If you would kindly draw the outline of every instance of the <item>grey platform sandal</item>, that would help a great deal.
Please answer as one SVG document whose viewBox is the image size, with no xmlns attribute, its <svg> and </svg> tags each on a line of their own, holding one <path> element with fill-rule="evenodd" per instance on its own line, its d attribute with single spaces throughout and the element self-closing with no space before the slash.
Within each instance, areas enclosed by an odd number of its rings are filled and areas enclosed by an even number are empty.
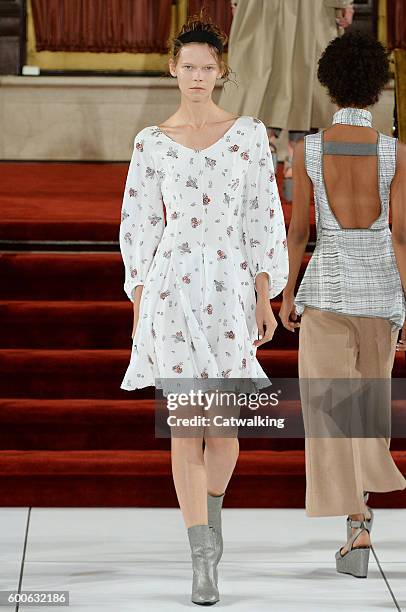
<svg viewBox="0 0 406 612">
<path fill-rule="evenodd" d="M 337 572 L 349 574 L 355 577 L 363 578 L 367 578 L 370 549 L 370 545 L 366 546 L 353 548 L 354 543 L 363 530 L 368 531 L 365 520 L 360 521 L 352 520 L 350 519 L 350 528 L 356 528 L 356 530 L 350 537 L 348 541 L 349 549 L 344 555 L 341 552 L 342 547 L 335 553 Z"/>
<path fill-rule="evenodd" d="M 365 519 L 366 526 L 370 534 L 371 532 L 374 518 L 374 514 L 372 509 L 368 506 L 367 507 L 367 508 L 370 514 L 370 518 L 369 519 Z M 347 540 L 349 539 L 352 533 L 352 529 L 350 525 L 351 520 L 349 516 L 347 518 Z M 364 492 L 364 499 L 365 505 L 368 500 L 369 496 L 369 492 Z"/>
<path fill-rule="evenodd" d="M 214 496 L 207 492 L 208 523 L 213 529 L 216 552 L 215 573 L 215 577 L 216 585 L 218 582 L 218 572 L 217 567 L 222 555 L 223 551 L 222 525 L 221 518 L 221 510 L 224 497 L 224 493 L 219 496 Z"/>
<path fill-rule="evenodd" d="M 188 528 L 188 535 L 191 551 L 193 571 L 193 575 L 192 594 L 191 599 L 193 603 L 204 605 L 212 605 L 219 601 L 219 594 L 215 579 L 215 564 L 217 556 L 217 552 L 215 546 L 213 529 L 207 524 L 197 525 Z"/>
</svg>

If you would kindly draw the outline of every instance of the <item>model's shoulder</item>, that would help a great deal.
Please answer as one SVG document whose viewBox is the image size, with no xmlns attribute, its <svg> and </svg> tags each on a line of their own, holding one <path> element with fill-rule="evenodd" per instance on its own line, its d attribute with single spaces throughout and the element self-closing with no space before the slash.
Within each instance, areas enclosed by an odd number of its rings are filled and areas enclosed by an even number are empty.
<svg viewBox="0 0 406 612">
<path fill-rule="evenodd" d="M 240 119 L 244 125 L 251 128 L 255 130 L 262 129 L 266 129 L 266 127 L 264 123 L 258 118 L 254 116 L 246 115 L 244 115 L 240 117 Z"/>
<path fill-rule="evenodd" d="M 147 126 L 140 130 L 134 137 L 134 146 L 137 143 L 146 143 L 152 140 L 161 133 L 157 125 L 153 125 L 151 126 Z"/>
<path fill-rule="evenodd" d="M 396 146 L 397 150 L 396 155 L 398 164 L 403 164 L 406 168 L 406 143 L 402 142 L 395 138 L 396 142 Z"/>
<path fill-rule="evenodd" d="M 267 130 L 265 124 L 258 117 L 246 115 L 240 117 L 240 128 L 244 130 L 245 134 L 251 139 L 262 139 L 267 136 Z"/>
</svg>

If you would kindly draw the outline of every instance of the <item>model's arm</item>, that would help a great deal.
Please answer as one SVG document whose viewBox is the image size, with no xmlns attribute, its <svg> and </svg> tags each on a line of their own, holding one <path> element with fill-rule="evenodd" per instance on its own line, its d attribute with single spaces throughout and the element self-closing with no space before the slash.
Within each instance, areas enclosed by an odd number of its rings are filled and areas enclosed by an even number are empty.
<svg viewBox="0 0 406 612">
<path fill-rule="evenodd" d="M 289 276 L 286 286 L 283 291 L 283 303 L 280 312 L 280 317 L 284 327 L 292 331 L 299 325 L 288 320 L 292 313 L 292 318 L 296 319 L 296 315 L 293 311 L 294 307 L 294 292 L 301 265 L 309 237 L 310 231 L 309 215 L 310 213 L 310 201 L 312 190 L 312 183 L 306 171 L 304 153 L 305 149 L 304 140 L 300 140 L 297 144 L 294 150 L 292 168 L 293 166 L 293 195 L 291 220 L 289 225 L 287 241 L 289 260 Z"/>
<path fill-rule="evenodd" d="M 276 181 L 266 128 L 262 122 L 257 122 L 254 137 L 250 147 L 246 181 L 246 191 L 244 203 L 243 226 L 243 243 L 245 244 L 249 268 L 254 281 L 257 294 L 256 317 L 260 339 L 254 341 L 254 346 L 258 346 L 272 339 L 277 323 L 269 300 L 281 292 L 286 283 L 288 274 L 288 263 L 285 222 Z"/>
<path fill-rule="evenodd" d="M 138 309 L 144 283 L 164 229 L 164 212 L 160 184 L 154 164 L 146 143 L 137 135 L 134 140 L 134 146 L 127 176 L 122 204 L 119 237 L 120 248 L 125 270 L 124 290 L 128 297 L 134 304 L 134 319 L 138 319 Z"/>
<path fill-rule="evenodd" d="M 404 294 L 406 294 L 406 145 L 398 141 L 397 146 L 397 155 L 396 172 L 391 184 L 390 197 L 390 201 L 392 221 L 392 242 Z M 406 350 L 406 320 L 401 331 L 401 337 L 397 344 L 397 350 Z"/>
<path fill-rule="evenodd" d="M 391 184 L 390 199 L 392 222 L 392 241 L 403 289 L 406 293 L 406 145 L 398 141 L 396 172 Z"/>
<path fill-rule="evenodd" d="M 286 284 L 288 273 L 288 261 L 286 239 L 285 221 L 276 181 L 266 128 L 263 122 L 258 122 L 256 137 L 250 151 L 250 159 L 247 174 L 247 189 L 243 220 L 243 242 L 245 243 L 249 267 L 254 280 L 258 298 L 269 300 L 279 294 Z"/>
</svg>

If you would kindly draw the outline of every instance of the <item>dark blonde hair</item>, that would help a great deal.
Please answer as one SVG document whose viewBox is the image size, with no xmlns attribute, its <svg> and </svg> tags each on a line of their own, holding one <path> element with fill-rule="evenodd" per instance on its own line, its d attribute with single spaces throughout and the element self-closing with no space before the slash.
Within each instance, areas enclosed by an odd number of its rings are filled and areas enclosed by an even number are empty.
<svg viewBox="0 0 406 612">
<path fill-rule="evenodd" d="M 177 38 L 183 34 L 196 31 L 204 31 L 209 33 L 216 37 L 224 48 L 228 40 L 227 36 L 212 20 L 209 16 L 205 14 L 205 8 L 203 7 L 198 14 L 190 16 L 177 35 L 169 40 L 169 50 L 170 56 L 176 64 L 181 50 L 184 45 L 190 43 L 183 43 Z M 210 50 L 217 62 L 224 82 L 230 81 L 229 77 L 232 72 L 228 64 L 223 57 L 223 53 L 216 47 L 208 43 L 204 43 L 209 45 Z"/>
</svg>

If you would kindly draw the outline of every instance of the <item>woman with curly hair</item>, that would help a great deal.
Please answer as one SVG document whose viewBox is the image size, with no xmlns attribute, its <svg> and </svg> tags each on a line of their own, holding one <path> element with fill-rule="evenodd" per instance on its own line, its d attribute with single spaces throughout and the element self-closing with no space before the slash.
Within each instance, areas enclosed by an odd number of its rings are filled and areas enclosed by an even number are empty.
<svg viewBox="0 0 406 612">
<path fill-rule="evenodd" d="M 269 380 L 256 358 L 257 347 L 271 340 L 277 324 L 269 299 L 280 293 L 287 281 L 288 267 L 285 226 L 265 125 L 255 117 L 230 114 L 215 104 L 212 95 L 217 78 L 228 77 L 229 69 L 222 58 L 226 36 L 212 22 L 201 15 L 190 18 L 171 43 L 170 74 L 177 79 L 181 100 L 178 110 L 160 125 L 146 127 L 136 135 L 123 200 L 120 234 L 120 245 L 125 267 L 125 290 L 134 307 L 133 351 L 121 388 L 130 390 L 147 386 L 176 387 L 186 377 L 186 384 L 217 388 L 217 381 L 244 378 Z M 225 491 L 240 453 L 237 436 L 224 437 L 203 427 L 196 435 L 171 435 L 172 470 L 176 492 L 189 537 L 193 567 L 192 602 L 206 605 L 218 602 L 217 566 L 223 550 L 220 512 Z M 191 405 L 182 414 L 194 413 Z M 166 227 L 164 223 L 163 203 L 166 209 Z"/>
<path fill-rule="evenodd" d="M 369 491 L 384 492 L 405 489 L 406 480 L 395 464 L 390 452 L 390 380 L 396 350 L 405 350 L 406 224 L 406 145 L 372 128 L 372 114 L 367 108 L 376 103 L 389 77 L 389 64 L 386 50 L 380 43 L 366 35 L 354 31 L 335 39 L 327 46 L 319 61 L 318 77 L 339 109 L 333 116 L 333 125 L 318 133 L 309 135 L 296 148 L 294 158 L 294 204 L 288 235 L 288 246 L 290 269 L 280 314 L 283 325 L 292 332 L 299 327 L 299 373 L 302 407 L 305 424 L 306 488 L 306 512 L 308 516 L 328 516 L 347 515 L 347 542 L 335 555 L 337 571 L 359 577 L 367 577 L 373 511 L 366 505 Z M 309 234 L 309 204 L 312 187 L 314 192 L 317 233 L 316 246 L 295 298 L 294 289 Z M 392 212 L 392 233 L 389 227 L 389 208 Z"/>
</svg>

